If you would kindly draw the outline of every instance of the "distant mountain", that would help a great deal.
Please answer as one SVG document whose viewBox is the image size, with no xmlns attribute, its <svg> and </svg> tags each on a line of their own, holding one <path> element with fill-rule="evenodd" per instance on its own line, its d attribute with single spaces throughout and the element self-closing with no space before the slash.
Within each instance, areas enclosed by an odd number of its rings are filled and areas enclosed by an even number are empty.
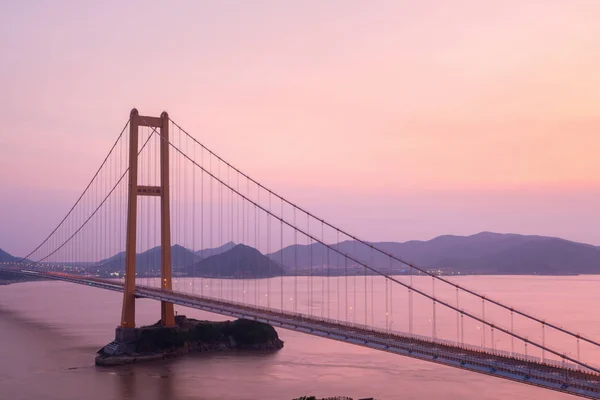
<svg viewBox="0 0 600 400">
<path fill-rule="evenodd" d="M 267 255 L 267 257 L 283 266 L 286 273 L 291 274 L 299 273 L 303 275 L 307 274 L 310 268 L 312 274 L 318 274 L 332 273 L 331 268 L 329 270 L 324 266 L 329 266 L 339 270 L 338 273 L 345 273 L 346 270 L 349 274 L 365 272 L 363 267 L 356 267 L 357 263 L 351 260 L 346 261 L 344 257 L 337 253 L 334 249 L 351 256 L 357 260 L 371 264 L 370 260 L 369 251 L 365 246 L 353 241 L 346 241 L 335 244 L 331 244 L 332 250 L 319 243 L 315 243 L 311 245 L 294 245 L 286 247 L 276 252 Z M 375 253 L 375 265 L 382 265 L 382 257 Z"/>
<path fill-rule="evenodd" d="M 171 250 L 172 268 L 174 272 L 178 272 L 187 273 L 188 269 L 195 263 L 207 257 L 220 254 L 234 247 L 235 243 L 229 242 L 219 247 L 200 250 L 194 252 L 180 245 L 172 245 Z M 160 245 L 141 253 L 137 254 L 136 261 L 136 268 L 138 275 L 144 275 L 147 273 L 151 275 L 160 275 L 161 251 Z M 96 267 L 107 273 L 123 271 L 125 268 L 125 251 L 96 263 Z"/>
<path fill-rule="evenodd" d="M 138 275 L 143 275 L 147 274 L 156 275 L 160 274 L 161 262 L 161 248 L 158 246 L 136 255 L 136 270 Z M 179 245 L 173 245 L 171 248 L 172 272 L 182 271 L 188 266 L 199 260 L 200 256 L 185 248 Z M 125 252 L 121 252 L 116 255 L 101 261 L 95 265 L 107 273 L 122 271 L 125 269 Z"/>
<path fill-rule="evenodd" d="M 231 249 L 236 245 L 235 243 L 231 241 L 219 247 L 206 249 L 202 249 L 194 252 L 198 255 L 203 259 L 214 255 L 220 254 Z"/>
<path fill-rule="evenodd" d="M 464 273 L 487 274 L 591 274 L 600 273 L 600 247 L 550 237 L 484 232 L 469 236 L 456 236 L 450 235 L 440 236 L 428 241 L 390 242 L 373 243 L 376 247 L 423 268 L 448 270 Z M 292 273 L 297 269 L 308 269 L 311 265 L 318 268 L 327 264 L 334 268 L 345 268 L 345 258 L 319 244 L 290 246 L 269 255 L 271 259 L 281 263 L 286 271 Z M 361 261 L 373 265 L 379 270 L 401 272 L 405 267 L 394 261 L 390 268 L 390 258 L 354 241 L 345 241 L 332 246 Z M 327 262 L 327 253 L 329 253 L 329 265 Z"/>
<path fill-rule="evenodd" d="M 96 265 L 100 266 L 102 265 L 106 265 L 117 260 L 123 259 L 124 261 L 125 257 L 125 251 L 118 253 L 113 256 L 110 257 L 102 260 L 96 263 Z"/>
<path fill-rule="evenodd" d="M 372 243 L 377 247 L 421 268 L 466 274 L 540 274 L 545 275 L 600 274 L 600 247 L 551 237 L 483 232 L 469 236 L 443 235 L 427 241 L 389 242 Z M 300 274 L 347 274 L 364 273 L 364 268 L 357 266 L 355 262 L 337 254 L 336 249 L 383 272 L 401 273 L 408 268 L 396 261 L 390 263 L 390 256 L 371 250 L 370 246 L 353 241 L 345 241 L 332 245 L 333 251 L 320 244 L 289 246 L 265 256 L 254 248 L 229 242 L 215 249 L 206 249 L 194 252 L 179 245 L 172 246 L 172 264 L 174 272 L 194 276 L 259 277 Z M 137 271 L 139 275 L 150 274 L 155 276 L 160 273 L 160 246 L 137 255 Z M 103 272 L 123 271 L 125 266 L 125 253 L 123 252 L 95 264 Z M 0 249 L 0 263 L 19 260 Z"/>
<path fill-rule="evenodd" d="M 14 262 L 19 260 L 20 258 L 15 257 L 8 253 L 0 249 L 0 262 Z"/>
<path fill-rule="evenodd" d="M 207 258 L 195 263 L 192 268 L 188 268 L 188 274 L 192 276 L 217 277 L 252 278 L 260 278 L 278 276 L 282 274 L 283 270 L 278 264 L 262 254 L 257 250 L 246 245 L 238 244 L 229 250 Z"/>
</svg>

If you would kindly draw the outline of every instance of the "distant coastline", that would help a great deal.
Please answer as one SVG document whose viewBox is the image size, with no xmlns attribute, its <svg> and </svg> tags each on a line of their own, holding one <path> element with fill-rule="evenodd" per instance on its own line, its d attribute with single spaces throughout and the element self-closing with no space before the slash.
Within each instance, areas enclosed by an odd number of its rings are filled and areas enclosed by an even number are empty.
<svg viewBox="0 0 600 400">
<path fill-rule="evenodd" d="M 3 271 L 0 271 L 0 286 L 13 284 L 18 283 L 30 282 L 35 281 L 40 281 L 43 279 L 11 273 Z"/>
<path fill-rule="evenodd" d="M 216 248 L 193 251 L 179 245 L 173 245 L 171 249 L 173 276 L 233 279 L 250 279 L 283 276 L 348 276 L 375 275 L 363 266 L 373 267 L 380 273 L 390 275 L 414 275 L 425 274 L 413 269 L 412 265 L 430 274 L 445 276 L 486 275 L 568 276 L 600 274 L 600 247 L 551 237 L 483 232 L 470 236 L 443 235 L 427 241 L 389 242 L 359 242 L 354 240 L 330 244 L 291 245 L 272 253 L 264 254 L 250 246 L 230 242 Z M 89 273 L 105 278 L 122 278 L 125 268 L 125 252 L 120 253 L 97 262 L 51 263 L 45 263 L 44 268 L 51 271 L 74 274 Z M 161 247 L 155 247 L 136 255 L 137 278 L 160 276 Z M 0 262 L 14 262 L 18 259 L 3 251 L 0 255 Z M 0 280 L 14 281 L 1 276 Z"/>
</svg>

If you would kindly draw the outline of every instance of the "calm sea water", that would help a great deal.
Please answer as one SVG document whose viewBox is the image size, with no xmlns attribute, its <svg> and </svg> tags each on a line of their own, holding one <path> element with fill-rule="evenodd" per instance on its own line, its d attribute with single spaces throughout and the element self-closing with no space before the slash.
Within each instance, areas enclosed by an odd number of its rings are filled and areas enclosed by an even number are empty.
<svg viewBox="0 0 600 400">
<path fill-rule="evenodd" d="M 321 396 L 347 395 L 355 398 L 373 396 L 379 399 L 569 399 L 569 396 L 460 370 L 289 331 L 279 330 L 280 337 L 285 341 L 285 347 L 275 354 L 235 353 L 195 354 L 172 360 L 107 369 L 94 367 L 94 353 L 112 339 L 121 311 L 121 294 L 60 282 L 33 282 L 0 287 L 0 399 L 178 399 L 290 399 L 306 394 Z M 600 321 L 595 310 L 600 300 L 600 276 L 557 277 L 498 277 L 474 276 L 451 279 L 511 304 L 521 304 L 524 309 L 595 338 L 600 337 Z M 199 292 L 200 288 L 215 295 L 280 307 L 282 285 L 285 293 L 296 293 L 297 299 L 285 297 L 283 307 L 363 323 L 365 316 L 364 278 L 314 278 L 312 285 L 306 279 L 286 277 L 259 282 L 192 280 L 179 279 L 174 289 Z M 369 293 L 366 297 L 367 322 L 403 331 L 407 331 L 408 297 L 404 291 L 388 289 L 388 302 L 385 296 L 385 281 L 368 278 L 366 284 L 377 293 L 372 304 Z M 426 335 L 432 335 L 432 306 L 414 299 L 415 315 L 414 332 Z M 436 335 L 449 340 L 456 340 L 456 313 L 436 310 Z M 159 303 L 140 299 L 137 303 L 137 324 L 155 323 L 159 315 Z M 466 321 L 464 325 L 465 341 L 475 344 L 492 343 L 489 329 L 484 338 L 478 323 Z M 548 344 L 564 347 L 565 353 L 575 356 L 576 344 L 548 331 L 545 336 Z M 413 283 L 429 291 L 436 290 L 436 296 L 455 300 L 455 293 L 440 286 L 434 288 L 426 277 Z M 515 326 L 531 339 L 541 339 L 540 326 L 524 324 L 515 318 Z M 222 316 L 177 307 L 178 312 L 198 319 L 225 320 Z M 579 356 L 589 362 L 595 362 L 599 355 L 582 344 Z M 496 348 L 508 350 L 511 345 L 510 339 L 496 333 L 494 340 Z M 481 313 L 480 303 L 459 297 L 460 306 Z M 329 310 L 322 307 L 322 288 L 330 288 Z M 509 322 L 509 317 L 490 307 L 485 313 Z M 524 352 L 523 344 L 515 343 L 515 351 Z"/>
</svg>

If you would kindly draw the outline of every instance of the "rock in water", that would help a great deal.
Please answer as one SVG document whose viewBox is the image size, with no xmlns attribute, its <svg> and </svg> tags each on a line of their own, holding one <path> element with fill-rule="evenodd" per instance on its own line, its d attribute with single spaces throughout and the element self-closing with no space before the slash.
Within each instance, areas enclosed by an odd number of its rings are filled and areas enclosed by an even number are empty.
<svg viewBox="0 0 600 400">
<path fill-rule="evenodd" d="M 135 329 L 132 340 L 126 342 L 115 340 L 102 348 L 95 359 L 96 365 L 104 366 L 117 365 L 174 357 L 190 352 L 214 351 L 218 350 L 223 351 L 238 349 L 261 351 L 273 351 L 281 349 L 284 343 L 280 340 L 276 331 L 271 325 L 256 321 L 244 319 L 221 322 L 201 321 L 187 318 L 181 315 L 176 317 L 176 326 L 171 328 L 162 326 L 160 321 L 153 325 Z"/>
</svg>

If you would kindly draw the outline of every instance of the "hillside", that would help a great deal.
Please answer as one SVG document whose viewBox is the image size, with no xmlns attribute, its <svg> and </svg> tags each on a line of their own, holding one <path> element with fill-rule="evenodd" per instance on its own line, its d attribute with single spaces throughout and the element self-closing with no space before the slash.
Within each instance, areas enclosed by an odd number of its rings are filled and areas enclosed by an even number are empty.
<svg viewBox="0 0 600 400">
<path fill-rule="evenodd" d="M 448 270 L 464 273 L 487 274 L 589 274 L 600 273 L 600 247 L 550 237 L 483 232 L 469 236 L 454 236 L 450 235 L 440 236 L 428 241 L 390 242 L 373 243 L 378 247 L 385 251 L 424 268 Z M 283 264 L 286 271 L 292 271 L 296 268 L 294 253 L 296 252 L 298 269 L 309 269 L 311 256 L 314 265 L 327 264 L 327 252 L 321 244 L 314 244 L 310 246 L 289 246 L 280 251 L 267 255 L 278 263 L 283 255 Z M 371 251 L 368 247 L 352 241 L 346 241 L 333 246 L 367 263 L 372 264 L 382 270 L 389 270 L 389 257 Z M 344 258 L 329 250 L 329 265 L 340 268 L 344 267 Z M 392 267 L 395 272 L 402 272 L 402 267 L 397 262 Z"/>
<path fill-rule="evenodd" d="M 161 258 L 161 248 L 158 246 L 136 255 L 136 268 L 138 275 L 143 275 L 147 274 L 154 275 L 160 274 Z M 181 271 L 187 267 L 200 259 L 200 257 L 189 250 L 179 245 L 172 245 L 171 251 L 172 268 L 174 272 Z M 125 252 L 121 252 L 114 256 L 101 261 L 96 265 L 108 273 L 113 272 L 123 271 L 125 267 Z"/>
<path fill-rule="evenodd" d="M 257 250 L 251 247 L 239 244 L 231 249 L 219 254 L 207 258 L 195 263 L 192 269 L 188 269 L 188 273 L 192 276 L 215 277 L 254 278 L 260 278 L 278 276 L 282 274 L 283 270 L 278 264 L 262 254 Z"/>
<path fill-rule="evenodd" d="M 8 253 L 0 249 L 0 262 L 13 262 L 18 261 L 19 258 L 15 257 Z"/>
<path fill-rule="evenodd" d="M 215 248 L 203 249 L 194 252 L 202 259 L 215 255 L 220 254 L 235 247 L 235 243 L 233 242 L 229 242 L 221 246 Z"/>
<path fill-rule="evenodd" d="M 551 237 L 483 232 L 469 236 L 443 235 L 427 241 L 389 242 L 379 242 L 373 244 L 385 251 L 423 268 L 463 274 L 537 274 L 548 275 L 593 274 L 600 273 L 600 247 Z M 290 246 L 265 256 L 254 248 L 230 242 L 216 248 L 193 252 L 179 245 L 172 245 L 172 259 L 173 271 L 189 275 L 204 276 L 263 277 L 284 274 L 342 274 L 364 273 L 364 269 L 355 267 L 351 260 L 346 264 L 344 258 L 320 244 Z M 345 241 L 331 246 L 385 272 L 401 273 L 406 267 L 395 261 L 390 268 L 390 260 L 388 256 L 372 251 L 369 247 L 353 241 Z M 149 274 L 157 276 L 160 272 L 160 248 L 156 247 L 137 255 L 137 270 L 139 275 Z M 124 271 L 125 253 L 121 252 L 96 264 L 106 273 Z M 0 263 L 18 259 L 0 249 Z M 322 268 L 327 264 L 331 265 L 330 269 Z"/>
</svg>

